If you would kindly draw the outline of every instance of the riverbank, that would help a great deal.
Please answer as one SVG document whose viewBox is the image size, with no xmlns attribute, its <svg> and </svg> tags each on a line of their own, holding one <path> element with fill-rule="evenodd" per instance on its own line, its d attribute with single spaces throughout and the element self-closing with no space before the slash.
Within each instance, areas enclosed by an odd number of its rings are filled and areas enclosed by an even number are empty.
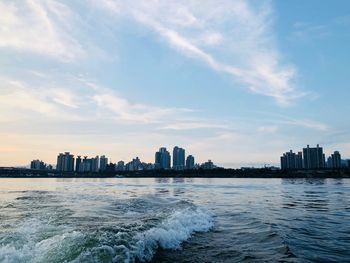
<svg viewBox="0 0 350 263">
<path fill-rule="evenodd" d="M 115 177 L 138 178 L 169 178 L 176 177 L 199 178 L 350 178 L 350 169 L 341 169 L 335 170 L 329 169 L 307 170 L 283 170 L 267 168 L 256 168 L 234 169 L 225 169 L 223 168 L 207 170 L 203 169 L 178 171 L 172 170 L 156 170 L 134 171 L 108 171 L 96 173 L 86 173 L 64 172 L 52 170 L 34 170 L 22 168 L 0 168 L 0 177 L 5 178 L 84 178 L 108 178 Z"/>
</svg>

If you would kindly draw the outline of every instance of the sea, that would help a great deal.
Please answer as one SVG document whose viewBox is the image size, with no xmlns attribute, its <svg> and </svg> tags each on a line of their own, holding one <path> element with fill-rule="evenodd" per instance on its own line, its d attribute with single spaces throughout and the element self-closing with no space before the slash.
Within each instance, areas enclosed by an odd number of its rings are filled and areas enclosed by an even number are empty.
<svg viewBox="0 0 350 263">
<path fill-rule="evenodd" d="M 350 262 L 350 179 L 279 179 L 207 178 L 76 178 L 69 179 L 53 178 L 28 178 L 20 179 L 0 178 L 0 262 L 33 262 L 37 263 L 72 262 L 183 262 L 191 263 L 214 262 Z"/>
</svg>

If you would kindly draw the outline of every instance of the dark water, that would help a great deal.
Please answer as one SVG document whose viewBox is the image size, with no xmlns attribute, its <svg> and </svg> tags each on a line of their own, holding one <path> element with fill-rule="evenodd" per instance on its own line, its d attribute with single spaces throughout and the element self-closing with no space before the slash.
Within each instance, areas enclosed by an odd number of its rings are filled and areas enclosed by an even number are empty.
<svg viewBox="0 0 350 263">
<path fill-rule="evenodd" d="M 282 179 L 24 179 L 0 179 L 0 262 L 197 262 L 350 262 L 350 179 L 345 179 Z"/>
</svg>

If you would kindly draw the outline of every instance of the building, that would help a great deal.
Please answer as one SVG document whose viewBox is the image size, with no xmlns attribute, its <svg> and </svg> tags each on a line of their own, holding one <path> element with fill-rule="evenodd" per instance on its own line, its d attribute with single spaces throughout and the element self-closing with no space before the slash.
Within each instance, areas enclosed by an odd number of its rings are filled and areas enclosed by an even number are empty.
<svg viewBox="0 0 350 263">
<path fill-rule="evenodd" d="M 211 160 L 208 160 L 208 161 L 202 164 L 201 165 L 200 167 L 205 170 L 210 170 L 216 168 L 216 167 Z"/>
<path fill-rule="evenodd" d="M 184 149 L 177 146 L 175 146 L 173 150 L 173 169 L 176 170 L 184 170 L 185 166 L 185 151 Z"/>
<path fill-rule="evenodd" d="M 302 152 L 298 152 L 298 154 L 294 153 L 291 149 L 290 151 L 283 154 L 280 159 L 281 161 L 281 168 L 282 170 L 299 169 L 303 168 L 303 165 Z"/>
<path fill-rule="evenodd" d="M 165 147 L 161 147 L 158 152 L 155 153 L 155 168 L 158 169 L 170 169 L 171 158 L 170 154 Z"/>
<path fill-rule="evenodd" d="M 91 158 L 91 172 L 98 172 L 99 170 L 99 156 L 94 157 L 96 158 Z"/>
<path fill-rule="evenodd" d="M 74 171 L 74 155 L 73 155 L 68 152 L 64 152 L 66 153 L 60 153 L 57 157 L 57 161 L 56 170 L 61 171 L 67 172 L 71 172 Z"/>
<path fill-rule="evenodd" d="M 296 169 L 302 169 L 303 167 L 303 159 L 302 152 L 298 152 L 298 154 L 296 156 Z"/>
<path fill-rule="evenodd" d="M 340 151 L 334 151 L 333 155 L 332 153 L 331 155 L 328 159 L 330 162 L 331 167 L 328 168 L 339 169 L 342 167 L 341 162 L 341 156 L 339 152 Z"/>
<path fill-rule="evenodd" d="M 307 147 L 308 148 L 303 148 L 303 168 L 308 169 L 318 169 L 325 168 L 325 156 L 323 152 L 323 148 L 321 147 L 317 144 L 317 146 L 313 148 L 310 148 L 308 144 Z"/>
<path fill-rule="evenodd" d="M 326 163 L 326 167 L 329 168 L 333 168 L 332 159 L 332 158 L 330 155 L 327 159 Z"/>
<path fill-rule="evenodd" d="M 109 165 L 108 163 L 103 171 L 108 173 L 112 173 L 116 171 L 116 164 L 114 163 L 110 163 Z"/>
<path fill-rule="evenodd" d="M 139 158 L 137 157 L 135 158 L 131 161 L 125 165 L 125 170 L 128 171 L 134 171 L 143 170 L 143 165 Z"/>
<path fill-rule="evenodd" d="M 82 161 L 81 156 L 77 156 L 76 160 L 75 169 L 76 172 L 80 172 L 80 166 Z"/>
<path fill-rule="evenodd" d="M 281 158 L 281 169 L 284 170 L 291 169 L 295 169 L 296 163 L 296 154 L 291 150 L 288 152 L 284 153 L 282 157 Z"/>
<path fill-rule="evenodd" d="M 92 160 L 87 158 L 87 156 L 84 156 L 84 158 L 81 162 L 79 166 L 79 172 L 90 172 L 91 170 L 92 164 Z"/>
<path fill-rule="evenodd" d="M 106 169 L 108 162 L 108 158 L 105 157 L 105 155 L 102 155 L 100 158 L 100 163 L 99 167 L 100 171 L 102 171 L 106 170 Z"/>
<path fill-rule="evenodd" d="M 46 170 L 47 168 L 47 166 L 43 161 L 39 160 L 35 160 L 31 161 L 30 165 L 30 169 L 39 170 Z"/>
<path fill-rule="evenodd" d="M 191 170 L 189 169 L 194 169 L 195 165 L 195 160 L 193 156 L 192 155 L 188 155 L 186 159 L 186 169 Z"/>
<path fill-rule="evenodd" d="M 117 170 L 115 171 L 124 171 L 125 170 L 125 166 L 124 161 L 119 161 L 117 164 L 115 169 Z"/>
</svg>

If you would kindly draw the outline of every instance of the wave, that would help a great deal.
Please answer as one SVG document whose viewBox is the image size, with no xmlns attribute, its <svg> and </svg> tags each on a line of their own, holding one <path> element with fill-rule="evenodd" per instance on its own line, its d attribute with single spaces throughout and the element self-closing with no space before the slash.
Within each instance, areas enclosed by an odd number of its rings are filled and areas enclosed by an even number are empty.
<svg viewBox="0 0 350 263">
<path fill-rule="evenodd" d="M 140 233 L 135 236 L 136 244 L 133 249 L 138 260 L 143 261 L 150 261 L 159 247 L 163 249 L 180 249 L 182 242 L 187 240 L 196 232 L 208 232 L 213 226 L 213 221 L 212 216 L 209 212 L 199 208 L 192 210 L 191 207 L 180 211 L 176 211 L 164 222 L 161 225 Z"/>
<path fill-rule="evenodd" d="M 149 229 L 135 234 L 131 239 L 126 242 L 124 235 L 126 233 L 117 233 L 118 237 L 122 237 L 126 244 L 110 246 L 112 245 L 102 245 L 82 254 L 72 262 L 95 262 L 95 259 L 101 257 L 110 257 L 110 262 L 121 262 L 126 263 L 138 261 L 143 262 L 150 262 L 159 248 L 166 249 L 181 249 L 181 244 L 193 236 L 197 232 L 207 232 L 211 230 L 214 225 L 213 217 L 213 213 L 200 208 L 189 207 L 181 210 L 174 211 L 170 216 L 157 226 L 153 227 Z"/>
<path fill-rule="evenodd" d="M 23 262 L 37 263 L 42 262 L 69 262 L 73 263 L 88 262 L 150 262 L 159 249 L 181 249 L 182 244 L 190 238 L 197 232 L 207 232 L 214 226 L 213 215 L 210 211 L 200 208 L 190 202 L 158 197 L 150 195 L 146 195 L 136 199 L 120 200 L 99 207 L 99 212 L 104 215 L 96 218 L 97 211 L 89 210 L 90 214 L 82 213 L 61 213 L 62 207 L 58 206 L 45 208 L 45 213 L 27 211 L 26 216 L 19 221 L 11 218 L 0 224 L 8 226 L 6 231 L 0 233 L 0 262 L 4 263 Z M 22 202 L 21 198 L 16 202 Z"/>
</svg>

